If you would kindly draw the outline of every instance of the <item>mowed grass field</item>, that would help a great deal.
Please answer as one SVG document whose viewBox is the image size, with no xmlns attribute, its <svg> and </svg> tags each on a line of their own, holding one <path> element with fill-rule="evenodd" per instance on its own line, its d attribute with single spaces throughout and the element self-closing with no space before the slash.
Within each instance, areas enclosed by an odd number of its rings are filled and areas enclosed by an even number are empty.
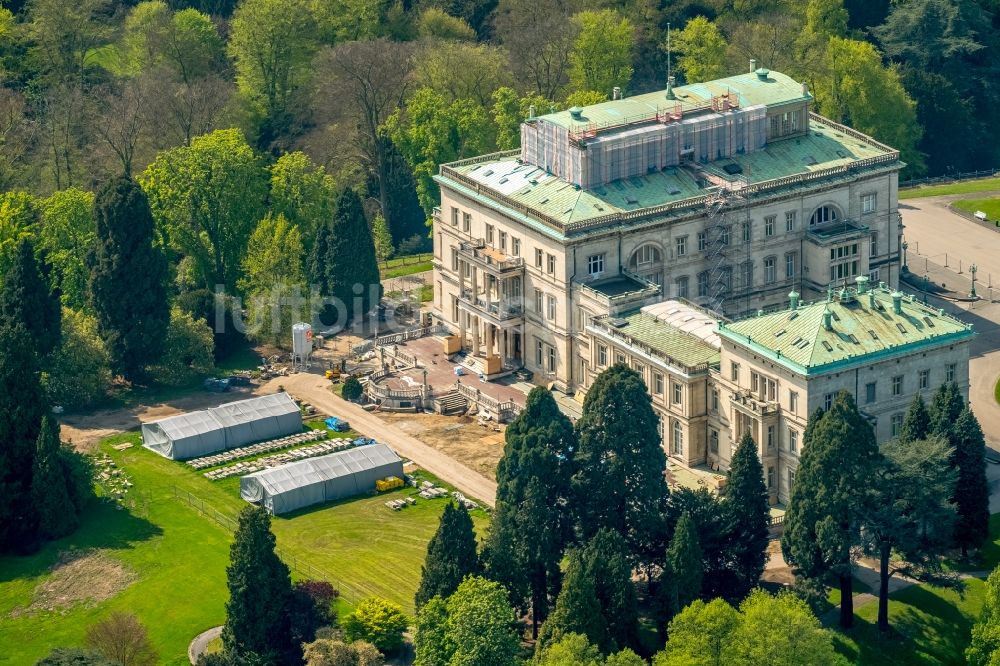
<svg viewBox="0 0 1000 666">
<path fill-rule="evenodd" d="M 1000 190 L 1000 177 L 993 177 L 935 185 L 924 185 L 908 188 L 900 188 L 898 198 L 902 200 L 914 198 L 983 192 L 995 190 Z"/>
<path fill-rule="evenodd" d="M 985 213 L 990 221 L 1000 220 L 1000 198 L 988 198 L 986 199 L 966 199 L 954 201 L 952 205 L 962 210 L 971 214 L 981 211 Z"/>
<path fill-rule="evenodd" d="M 163 664 L 186 664 L 187 643 L 199 632 L 223 622 L 231 532 L 193 508 L 184 495 L 232 519 L 246 503 L 238 497 L 239 477 L 213 483 L 181 463 L 170 461 L 141 448 L 137 432 L 110 439 L 101 445 L 135 484 L 136 495 L 149 499 L 134 512 L 118 509 L 110 503 L 94 502 L 79 532 L 29 557 L 0 557 L 0 664 L 31 664 L 57 646 L 82 645 L 86 627 L 118 609 L 135 613 L 146 625 Z M 346 607 L 372 594 L 398 602 L 410 615 L 427 543 L 435 530 L 446 500 L 418 500 L 416 505 L 395 513 L 382 504 L 388 499 L 416 493 L 412 487 L 377 496 L 364 496 L 273 519 L 279 549 L 290 566 L 317 572 L 341 590 Z M 472 516 L 481 535 L 488 522 L 485 512 L 475 510 Z M 71 553 L 84 554 L 71 565 L 52 570 L 58 562 L 72 559 Z M 127 441 L 136 445 L 124 451 L 114 451 L 110 445 Z M 64 607 L 53 608 L 53 601 L 62 598 Z M 305 577 L 293 568 L 293 578 Z"/>
</svg>

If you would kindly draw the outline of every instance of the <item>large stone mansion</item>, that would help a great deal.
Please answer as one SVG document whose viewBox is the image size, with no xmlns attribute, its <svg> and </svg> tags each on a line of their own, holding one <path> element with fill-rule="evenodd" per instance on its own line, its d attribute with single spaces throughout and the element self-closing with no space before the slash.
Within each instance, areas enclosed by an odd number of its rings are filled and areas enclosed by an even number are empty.
<svg viewBox="0 0 1000 666">
<path fill-rule="evenodd" d="M 599 371 L 623 361 L 642 372 L 661 418 L 664 447 L 677 463 L 726 468 L 735 437 L 749 427 L 760 446 L 774 500 L 784 501 L 794 474 L 798 445 L 807 415 L 842 387 L 852 391 L 883 437 L 890 437 L 912 393 L 952 379 L 967 388 L 969 327 L 897 293 L 902 227 L 897 207 L 899 152 L 869 137 L 810 112 L 808 87 L 780 73 L 759 69 L 749 73 L 535 117 L 521 124 L 521 148 L 440 166 L 441 206 L 434 213 L 434 319 L 460 338 L 462 347 L 487 375 L 524 366 L 537 380 L 571 393 L 584 393 Z"/>
</svg>

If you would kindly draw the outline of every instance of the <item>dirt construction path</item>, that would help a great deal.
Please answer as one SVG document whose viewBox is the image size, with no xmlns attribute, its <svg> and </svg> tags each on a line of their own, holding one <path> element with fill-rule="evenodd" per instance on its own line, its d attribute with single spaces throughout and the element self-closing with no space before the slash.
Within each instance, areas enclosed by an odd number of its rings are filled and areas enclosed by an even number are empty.
<svg viewBox="0 0 1000 666">
<path fill-rule="evenodd" d="M 316 406 L 321 412 L 346 418 L 354 430 L 384 442 L 404 457 L 411 459 L 428 472 L 453 485 L 469 497 L 494 507 L 497 485 L 494 481 L 428 445 L 375 415 L 352 403 L 343 400 L 331 393 L 329 382 L 319 375 L 301 373 L 271 380 L 260 388 L 260 393 L 273 393 L 282 385 L 293 397 Z"/>
</svg>

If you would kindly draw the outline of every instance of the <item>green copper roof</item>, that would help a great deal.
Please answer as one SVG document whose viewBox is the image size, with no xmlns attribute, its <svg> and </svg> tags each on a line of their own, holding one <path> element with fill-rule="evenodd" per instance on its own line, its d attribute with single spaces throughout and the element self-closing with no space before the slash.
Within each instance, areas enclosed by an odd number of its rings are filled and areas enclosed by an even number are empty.
<svg viewBox="0 0 1000 666">
<path fill-rule="evenodd" d="M 970 338 L 974 335 L 971 326 L 907 296 L 900 295 L 901 314 L 894 313 L 893 294 L 887 289 L 878 287 L 858 296 L 851 289 L 846 300 L 835 295 L 830 302 L 822 301 L 799 306 L 796 310 L 786 310 L 719 325 L 719 336 L 748 347 L 801 373 L 814 374 L 842 368 L 849 365 L 869 363 L 890 354 L 910 351 L 928 345 L 947 344 Z M 829 311 L 830 331 L 825 327 L 824 316 Z"/>
<path fill-rule="evenodd" d="M 676 361 L 692 369 L 707 364 L 718 363 L 720 355 L 719 349 L 693 334 L 681 330 L 648 313 L 636 311 L 618 317 L 613 325 L 611 319 L 604 319 L 601 327 L 613 336 L 619 337 L 624 336 Z"/>
<path fill-rule="evenodd" d="M 673 109 L 679 103 L 684 111 L 704 106 L 714 97 L 728 93 L 737 95 L 740 108 L 764 104 L 770 106 L 812 99 L 808 94 L 803 95 L 802 85 L 786 75 L 776 72 L 769 72 L 764 80 L 755 73 L 747 73 L 707 82 L 673 87 L 676 100 L 667 99 L 665 90 L 582 107 L 579 119 L 573 118 L 568 110 L 542 116 L 540 118 L 566 128 L 581 124 L 624 123 L 636 118 L 648 117 L 660 110 Z"/>
<path fill-rule="evenodd" d="M 494 158 L 468 160 L 443 166 L 437 182 L 454 186 L 457 179 L 449 178 L 451 171 L 487 196 L 492 192 L 502 195 L 527 211 L 547 217 L 562 227 L 573 227 L 610 214 L 631 212 L 695 198 L 710 193 L 715 187 L 704 187 L 693 170 L 681 167 L 671 167 L 646 175 L 624 179 L 588 190 L 579 188 L 535 166 L 521 162 L 515 154 L 501 154 Z M 813 116 L 808 135 L 772 141 L 764 149 L 698 166 L 717 177 L 732 182 L 746 176 L 752 185 L 796 175 L 823 177 L 820 172 L 857 163 L 863 160 L 890 155 L 892 151 L 878 143 L 848 132 L 840 126 Z M 730 163 L 739 163 L 744 173 L 733 175 L 723 169 Z M 897 159 L 893 164 L 898 168 L 900 164 Z"/>
</svg>

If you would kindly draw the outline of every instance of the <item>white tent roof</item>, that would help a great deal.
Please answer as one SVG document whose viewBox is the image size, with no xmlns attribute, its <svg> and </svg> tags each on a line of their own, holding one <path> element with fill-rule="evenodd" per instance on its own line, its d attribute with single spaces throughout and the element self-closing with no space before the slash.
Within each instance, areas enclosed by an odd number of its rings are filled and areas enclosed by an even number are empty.
<svg viewBox="0 0 1000 666">
<path fill-rule="evenodd" d="M 254 478 L 268 494 L 275 495 L 302 487 L 331 480 L 393 463 L 401 462 L 399 456 L 385 444 L 375 443 L 324 456 L 303 460 L 256 472 L 245 476 Z"/>
<path fill-rule="evenodd" d="M 176 415 L 154 422 L 170 439 L 177 440 L 217 431 L 220 427 L 218 422 L 209 411 L 196 411 Z"/>
<path fill-rule="evenodd" d="M 223 426 L 230 426 L 253 422 L 265 418 L 290 414 L 299 414 L 298 407 L 288 394 L 283 392 L 225 404 L 206 410 Z"/>
</svg>

